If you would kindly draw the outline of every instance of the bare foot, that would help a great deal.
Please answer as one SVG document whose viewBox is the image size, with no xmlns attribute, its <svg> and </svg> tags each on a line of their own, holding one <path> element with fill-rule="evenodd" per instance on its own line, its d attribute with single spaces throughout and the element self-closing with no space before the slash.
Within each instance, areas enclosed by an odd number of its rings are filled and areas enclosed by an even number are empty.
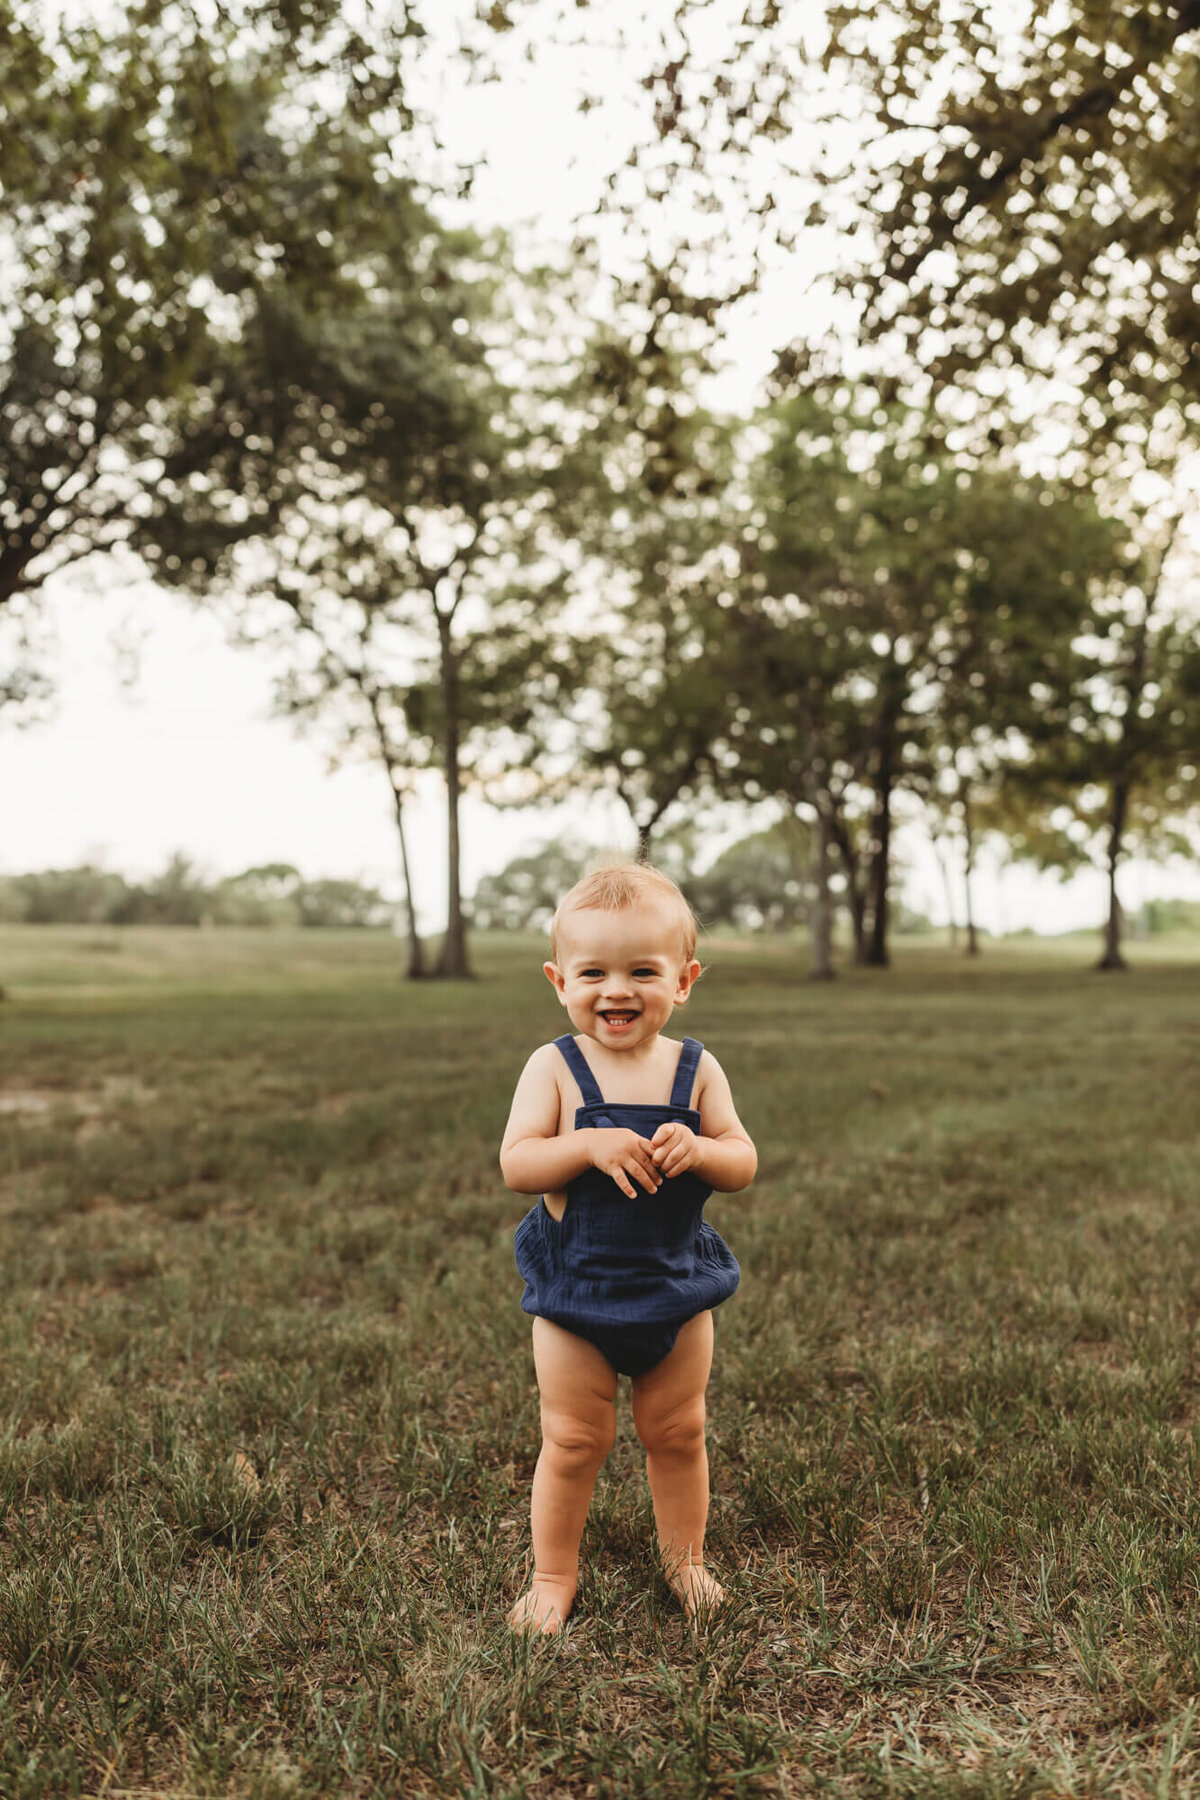
<svg viewBox="0 0 1200 1800">
<path fill-rule="evenodd" d="M 529 1589 L 518 1600 L 510 1612 L 508 1621 L 513 1630 L 524 1635 L 555 1635 L 561 1630 L 571 1610 L 576 1591 L 574 1585 L 542 1577 L 534 1576 Z"/>
<path fill-rule="evenodd" d="M 718 1581 L 700 1564 L 688 1563 L 670 1572 L 664 1571 L 669 1585 L 691 1623 L 705 1625 L 725 1600 L 725 1591 Z"/>
</svg>

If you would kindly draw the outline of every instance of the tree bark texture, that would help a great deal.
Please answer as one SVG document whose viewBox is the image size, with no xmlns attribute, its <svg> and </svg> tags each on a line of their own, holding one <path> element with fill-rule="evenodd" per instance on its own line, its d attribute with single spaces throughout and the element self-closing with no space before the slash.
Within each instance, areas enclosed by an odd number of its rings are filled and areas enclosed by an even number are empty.
<svg viewBox="0 0 1200 1800">
<path fill-rule="evenodd" d="M 850 915 L 853 939 L 853 958 L 855 966 L 864 966 L 866 961 L 866 893 L 860 882 L 860 858 L 852 843 L 844 820 L 836 807 L 830 815 L 830 828 L 842 862 L 845 875 L 847 907 Z"/>
<path fill-rule="evenodd" d="M 1129 774 L 1123 773 L 1112 783 L 1107 854 L 1109 906 L 1104 935 L 1104 950 L 1097 967 L 1101 971 L 1124 971 L 1128 966 L 1122 954 L 1122 915 L 1117 888 L 1117 876 L 1131 785 Z"/>
<path fill-rule="evenodd" d="M 969 957 L 979 956 L 980 951 L 973 907 L 973 882 L 975 845 L 969 785 L 964 784 L 962 788 L 964 847 L 963 877 L 964 883 L 966 933 L 967 939 L 965 954 Z"/>
<path fill-rule="evenodd" d="M 406 978 L 411 980 L 422 979 L 426 974 L 423 947 L 418 933 L 415 901 L 404 825 L 402 784 L 399 778 L 399 768 L 381 712 L 378 691 L 360 676 L 356 678 L 370 709 L 380 756 L 388 773 L 400 849 L 406 908 L 409 957 Z"/>
<path fill-rule="evenodd" d="M 811 922 L 811 959 L 810 978 L 814 980 L 831 980 L 835 978 L 832 956 L 832 899 L 830 889 L 830 864 L 831 832 L 829 819 L 823 809 L 817 804 L 813 865 L 814 899 Z"/>
<path fill-rule="evenodd" d="M 445 721 L 444 774 L 446 793 L 448 858 L 447 867 L 448 905 L 446 929 L 435 972 L 442 979 L 465 979 L 470 977 L 466 935 L 466 924 L 461 895 L 461 852 L 459 818 L 461 779 L 459 762 L 460 730 L 457 659 L 451 639 L 450 619 L 439 610 L 440 668 Z"/>
<path fill-rule="evenodd" d="M 1138 715 L 1147 682 L 1151 620 L 1161 589 L 1164 569 L 1181 522 L 1178 514 L 1171 524 L 1158 561 L 1156 577 L 1148 592 L 1133 643 L 1126 686 L 1127 703 L 1122 721 L 1119 765 L 1112 779 L 1107 852 L 1109 907 L 1104 936 L 1104 950 L 1096 969 L 1103 971 L 1121 971 L 1128 968 L 1122 953 L 1122 917 L 1117 888 L 1117 876 L 1138 760 Z"/>
<path fill-rule="evenodd" d="M 868 966 L 885 967 L 889 965 L 888 938 L 888 891 L 890 871 L 890 838 L 891 828 L 890 805 L 893 782 L 894 721 L 890 706 L 885 709 L 881 722 L 875 810 L 873 822 L 873 856 L 871 874 L 872 921 L 870 938 L 865 959 Z"/>
<path fill-rule="evenodd" d="M 400 847 L 405 896 L 408 944 L 408 966 L 405 977 L 410 980 L 423 979 L 427 973 L 424 961 L 424 953 L 418 930 L 415 904 L 403 817 L 403 805 L 401 793 L 393 782 L 395 815 Z"/>
<path fill-rule="evenodd" d="M 958 929 L 953 884 L 947 856 L 942 847 L 941 834 L 931 837 L 931 841 L 941 877 L 947 908 L 949 948 L 953 951 L 957 948 L 958 938 Z"/>
</svg>

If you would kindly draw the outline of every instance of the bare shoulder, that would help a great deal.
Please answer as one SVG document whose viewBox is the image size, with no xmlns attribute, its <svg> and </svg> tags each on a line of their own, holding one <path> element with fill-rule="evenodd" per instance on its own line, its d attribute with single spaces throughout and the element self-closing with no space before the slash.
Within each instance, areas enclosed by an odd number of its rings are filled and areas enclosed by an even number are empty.
<svg viewBox="0 0 1200 1800">
<path fill-rule="evenodd" d="M 535 1049 L 526 1060 L 520 1079 L 521 1084 L 531 1086 L 553 1086 L 557 1091 L 560 1086 L 560 1073 L 563 1067 L 563 1059 L 554 1042 L 548 1042 Z"/>
<path fill-rule="evenodd" d="M 560 1079 L 557 1064 L 562 1062 L 551 1042 L 538 1047 L 529 1056 L 517 1082 L 505 1135 L 505 1145 L 524 1136 L 553 1136 L 558 1130 L 562 1107 Z"/>
<path fill-rule="evenodd" d="M 703 1134 L 712 1137 L 739 1137 L 750 1141 L 738 1116 L 728 1080 L 718 1060 L 706 1050 L 699 1063 L 695 1105 L 700 1114 Z"/>
<path fill-rule="evenodd" d="M 708 1089 L 725 1093 L 729 1092 L 728 1080 L 719 1062 L 712 1052 L 704 1048 L 697 1066 L 697 1098 Z"/>
</svg>

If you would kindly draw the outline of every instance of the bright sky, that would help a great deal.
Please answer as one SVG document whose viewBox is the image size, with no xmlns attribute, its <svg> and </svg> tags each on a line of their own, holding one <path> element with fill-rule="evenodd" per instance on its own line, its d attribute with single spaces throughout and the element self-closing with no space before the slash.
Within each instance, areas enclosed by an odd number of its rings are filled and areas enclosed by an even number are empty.
<svg viewBox="0 0 1200 1800">
<path fill-rule="evenodd" d="M 372 765 L 330 770 L 320 749 L 271 716 L 272 663 L 265 654 L 230 647 L 216 618 L 147 583 L 134 567 L 111 562 L 65 573 L 47 592 L 46 620 L 53 637 L 57 699 L 44 721 L 19 731 L 0 721 L 0 868 L 9 873 L 97 860 L 133 876 L 151 874 L 179 849 L 215 875 L 270 861 L 294 862 L 305 875 L 359 877 L 398 895 L 398 857 L 386 777 Z M 575 108 L 579 68 L 571 55 L 545 47 L 536 64 L 514 61 L 504 80 L 463 93 L 450 90 L 438 114 L 445 134 L 459 155 L 487 157 L 471 203 L 481 214 L 549 240 L 570 241 L 572 219 L 596 193 L 635 129 L 645 56 L 613 47 L 588 59 L 588 82 L 606 101 L 583 120 Z M 838 248 L 827 234 L 812 233 L 792 265 L 780 265 L 731 326 L 721 398 L 731 405 L 751 398 L 776 346 L 796 334 L 798 319 L 828 316 L 829 301 L 810 289 L 812 271 L 831 267 Z M 463 813 L 466 885 L 553 834 L 630 847 L 624 809 L 591 797 L 550 811 L 497 813 L 469 798 Z M 1104 906 L 1100 877 L 1081 877 L 1068 886 L 1013 869 L 1001 878 L 984 862 L 978 884 L 978 917 L 990 929 L 1062 930 L 1099 921 Z M 428 778 L 410 815 L 422 926 L 436 930 L 444 917 L 444 817 L 439 784 Z M 939 874 L 927 847 L 915 832 L 902 837 L 905 899 L 938 919 L 947 914 Z M 1196 872 L 1133 870 L 1127 876 L 1126 906 L 1159 892 L 1200 894 Z M 645 31 L 672 10 L 666 0 L 625 16 Z M 714 849 L 738 833 L 723 819 L 714 834 Z M 452 0 L 456 17 L 472 11 L 470 0 Z M 137 672 L 131 680 L 129 646 L 137 646 Z"/>
</svg>

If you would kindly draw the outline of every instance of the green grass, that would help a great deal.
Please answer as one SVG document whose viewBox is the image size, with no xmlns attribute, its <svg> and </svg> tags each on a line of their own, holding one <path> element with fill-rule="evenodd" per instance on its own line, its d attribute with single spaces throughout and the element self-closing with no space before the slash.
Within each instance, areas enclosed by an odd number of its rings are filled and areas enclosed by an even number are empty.
<svg viewBox="0 0 1200 1800">
<path fill-rule="evenodd" d="M 812 987 L 797 947 L 714 945 L 685 1024 L 720 1056 L 762 1160 L 755 1188 L 708 1204 L 744 1267 L 743 1289 L 720 1313 L 711 1400 L 711 1553 L 735 1600 L 705 1642 L 692 1641 L 655 1571 L 647 1489 L 628 1413 L 596 1493 L 576 1620 L 558 1643 L 516 1644 L 502 1622 L 528 1568 L 528 1488 L 539 1440 L 533 1371 L 510 1239 L 525 1202 L 502 1189 L 495 1155 L 515 1077 L 531 1047 L 562 1028 L 536 942 L 481 942 L 474 984 L 404 986 L 391 940 L 373 934 L 126 932 L 0 929 L 0 1110 L 0 1181 L 0 1796 L 40 1796 L 597 1796 L 843 1795 L 945 1799 L 1200 1794 L 1200 960 L 1165 946 L 1123 978 L 1091 973 L 1092 944 L 997 946 L 975 967 L 926 945 L 902 946 L 895 969 Z M 238 1451 L 258 1470 L 256 1487 L 237 1477 Z"/>
</svg>

